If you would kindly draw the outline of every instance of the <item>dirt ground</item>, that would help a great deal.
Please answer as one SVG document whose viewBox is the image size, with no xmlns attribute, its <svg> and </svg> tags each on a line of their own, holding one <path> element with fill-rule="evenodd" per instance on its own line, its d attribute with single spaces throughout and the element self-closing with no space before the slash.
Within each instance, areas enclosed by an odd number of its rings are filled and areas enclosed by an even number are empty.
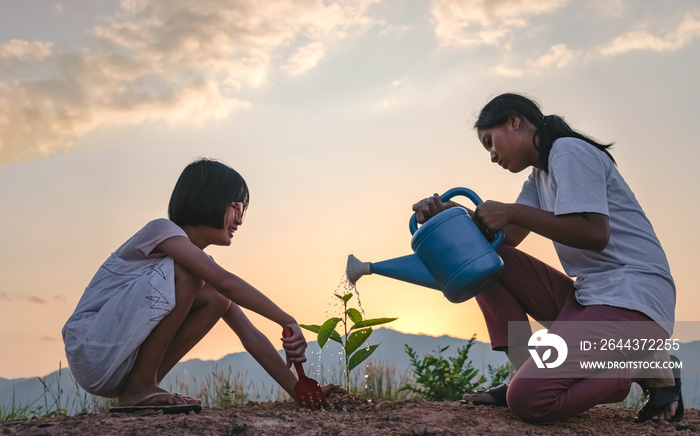
<svg viewBox="0 0 700 436">
<path fill-rule="evenodd" d="M 461 405 L 457 402 L 431 403 L 418 400 L 399 402 L 372 401 L 344 395 L 330 398 L 330 408 L 320 411 L 313 411 L 297 408 L 294 402 L 278 402 L 252 403 L 219 409 L 205 409 L 198 415 L 166 415 L 151 413 L 136 415 L 101 413 L 62 418 L 38 419 L 0 423 L 0 435 L 196 435 L 200 436 L 211 435 L 229 436 L 236 435 L 341 435 L 354 436 L 377 435 L 479 435 L 488 434 L 511 435 L 675 435 L 700 434 L 700 411 L 688 408 L 682 422 L 677 424 L 648 422 L 643 424 L 633 424 L 634 410 L 598 407 L 574 418 L 554 424 L 538 425 L 526 423 L 510 415 L 507 409 L 484 406 Z"/>
</svg>

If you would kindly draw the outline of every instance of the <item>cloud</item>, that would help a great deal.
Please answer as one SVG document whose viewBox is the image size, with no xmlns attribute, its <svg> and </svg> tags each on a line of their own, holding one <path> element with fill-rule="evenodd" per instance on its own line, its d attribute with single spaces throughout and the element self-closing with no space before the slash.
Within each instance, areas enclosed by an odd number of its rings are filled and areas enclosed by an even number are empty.
<svg viewBox="0 0 700 436">
<path fill-rule="evenodd" d="M 387 84 L 383 91 L 381 91 L 381 95 L 377 97 L 376 102 L 373 106 L 374 111 L 379 113 L 392 111 L 406 106 L 407 102 L 414 101 L 418 98 L 416 95 L 415 88 L 412 84 L 410 79 L 407 75 L 394 80 L 393 80 Z"/>
<path fill-rule="evenodd" d="M 435 27 L 436 36 L 442 46 L 455 46 L 496 45 L 507 43 L 506 39 L 510 36 L 515 29 L 524 27 L 527 23 L 527 19 L 532 16 L 550 13 L 565 4 L 566 0 L 503 0 L 499 1 L 483 0 L 438 0 L 433 3 L 431 12 Z"/>
<path fill-rule="evenodd" d="M 288 63 L 281 68 L 293 76 L 302 74 L 314 67 L 325 54 L 325 49 L 323 44 L 319 42 L 314 42 L 302 47 L 290 58 Z"/>
<path fill-rule="evenodd" d="M 537 71 L 546 70 L 553 68 L 563 68 L 582 55 L 581 51 L 569 49 L 565 44 L 558 44 L 552 46 L 548 52 L 534 60 L 530 62 L 531 67 Z"/>
<path fill-rule="evenodd" d="M 7 43 L 0 44 L 0 58 L 15 58 L 30 57 L 36 59 L 43 59 L 49 56 L 53 45 L 52 43 L 37 42 L 30 42 L 14 39 Z"/>
<path fill-rule="evenodd" d="M 23 295 L 15 293 L 9 292 L 2 292 L 0 295 L 0 299 L 10 302 L 14 302 L 21 301 L 45 305 L 49 304 L 53 302 L 66 302 L 67 300 L 66 296 L 62 295 L 56 295 L 52 298 L 44 298 L 34 295 Z"/>
<path fill-rule="evenodd" d="M 4 292 L 0 293 L 0 297 L 4 300 L 12 302 L 20 300 L 21 301 L 25 301 L 40 304 L 47 304 L 47 301 L 43 298 L 31 295 L 21 295 L 13 293 Z"/>
<path fill-rule="evenodd" d="M 611 56 L 637 50 L 649 50 L 658 52 L 673 51 L 679 50 L 695 38 L 700 36 L 700 21 L 690 15 L 686 15 L 682 21 L 674 31 L 669 32 L 662 36 L 656 36 L 649 33 L 645 30 L 641 30 L 633 31 L 616 38 L 610 43 L 600 48 L 599 51 L 603 56 Z"/>
<path fill-rule="evenodd" d="M 583 5 L 584 7 L 593 11 L 602 19 L 608 19 L 612 18 L 623 17 L 627 8 L 626 0 L 587 0 Z"/>
<path fill-rule="evenodd" d="M 495 74 L 504 77 L 509 77 L 514 78 L 521 77 L 525 74 L 522 70 L 511 68 L 502 64 L 496 66 L 491 68 L 491 71 Z"/>
<path fill-rule="evenodd" d="M 229 117 L 237 111 L 249 109 L 252 103 L 238 97 L 241 90 L 264 86 L 272 74 L 280 72 L 292 75 L 302 74 L 315 67 L 325 54 L 327 44 L 365 31 L 377 23 L 365 15 L 373 0 L 324 2 L 313 0 L 274 0 L 259 2 L 232 0 L 123 0 L 119 11 L 103 19 L 100 24 L 86 32 L 86 45 L 79 51 L 65 51 L 50 42 L 13 40 L 0 46 L 0 163 L 19 162 L 71 150 L 81 136 L 101 125 L 129 125 L 147 122 L 159 122 L 199 126 Z"/>
</svg>

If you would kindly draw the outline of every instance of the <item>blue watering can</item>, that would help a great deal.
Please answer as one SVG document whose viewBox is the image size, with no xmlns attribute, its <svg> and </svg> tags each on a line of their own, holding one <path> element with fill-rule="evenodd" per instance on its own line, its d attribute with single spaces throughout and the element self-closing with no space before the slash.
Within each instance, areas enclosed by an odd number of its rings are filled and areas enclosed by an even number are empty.
<svg viewBox="0 0 700 436">
<path fill-rule="evenodd" d="M 412 234 L 411 246 L 415 254 L 374 263 L 362 262 L 353 255 L 348 255 L 346 274 L 353 285 L 363 275 L 376 274 L 443 291 L 445 298 L 454 303 L 463 302 L 473 297 L 499 277 L 504 263 L 495 251 L 503 242 L 503 232 L 499 231 L 492 242 L 488 242 L 464 208 L 454 207 L 437 214 L 419 228 L 414 213 L 409 222 L 409 228 Z M 458 195 L 466 196 L 476 205 L 483 203 L 476 193 L 469 189 L 457 187 L 447 191 L 439 198 L 444 202 Z"/>
</svg>

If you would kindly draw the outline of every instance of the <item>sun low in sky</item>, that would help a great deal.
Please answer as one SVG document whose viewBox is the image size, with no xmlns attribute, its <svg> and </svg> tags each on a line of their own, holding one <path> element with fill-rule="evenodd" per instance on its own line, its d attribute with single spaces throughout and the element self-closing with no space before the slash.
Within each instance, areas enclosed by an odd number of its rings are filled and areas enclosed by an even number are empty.
<svg viewBox="0 0 700 436">
<path fill-rule="evenodd" d="M 524 93 L 540 102 L 546 114 L 562 114 L 572 126 L 604 142 L 616 142 L 611 152 L 649 217 L 667 253 L 677 287 L 677 320 L 697 320 L 699 300 L 695 278 L 700 240 L 697 230 L 700 148 L 695 130 L 700 98 L 700 6 L 696 1 L 435 0 L 431 1 L 371 0 L 186 1 L 182 0 L 27 0 L 1 2 L 0 24 L 0 378 L 46 375 L 65 362 L 60 331 L 98 266 L 146 222 L 165 215 L 170 194 L 180 171 L 196 157 L 218 158 L 244 175 L 252 192 L 249 212 L 231 247 L 207 250 L 221 265 L 255 285 L 303 323 L 318 323 L 337 313 L 332 294 L 342 280 L 348 253 L 370 262 L 411 254 L 408 222 L 414 201 L 456 186 L 472 188 L 484 199 L 513 201 L 528 174 L 509 174 L 491 163 L 471 128 L 477 112 L 492 96 L 509 91 Z M 489 340 L 484 323 L 475 301 L 452 305 L 439 292 L 377 276 L 365 276 L 357 283 L 363 309 L 369 317 L 398 317 L 391 327 L 406 332 Z M 238 339 L 220 324 L 187 358 L 215 359 L 243 349 Z M 523 248 L 559 268 L 550 242 L 531 236 Z M 253 319 L 275 344 L 282 335 L 277 326 L 254 315 Z"/>
</svg>

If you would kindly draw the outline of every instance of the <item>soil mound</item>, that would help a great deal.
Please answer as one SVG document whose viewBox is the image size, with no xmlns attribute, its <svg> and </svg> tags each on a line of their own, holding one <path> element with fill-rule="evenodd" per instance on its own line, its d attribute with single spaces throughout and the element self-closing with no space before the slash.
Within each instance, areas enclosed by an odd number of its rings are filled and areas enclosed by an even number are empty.
<svg viewBox="0 0 700 436">
<path fill-rule="evenodd" d="M 597 407 L 569 420 L 547 425 L 526 423 L 512 416 L 507 409 L 485 406 L 461 405 L 457 402 L 427 402 L 419 400 L 393 402 L 375 401 L 344 395 L 332 397 L 328 410 L 314 411 L 297 408 L 294 402 L 275 402 L 251 403 L 223 408 L 205 408 L 200 415 L 164 415 L 149 411 L 138 415 L 101 413 L 61 418 L 37 419 L 0 423 L 0 434 L 57 435 L 97 434 L 102 435 L 168 435 L 179 434 L 204 436 L 209 435 L 229 436 L 236 435 L 345 435 L 349 436 L 382 435 L 477 435 L 490 434 L 513 435 L 671 435 L 700 434 L 700 411 L 687 408 L 683 422 L 674 424 L 664 422 L 633 424 L 634 410 L 608 407 Z"/>
</svg>

